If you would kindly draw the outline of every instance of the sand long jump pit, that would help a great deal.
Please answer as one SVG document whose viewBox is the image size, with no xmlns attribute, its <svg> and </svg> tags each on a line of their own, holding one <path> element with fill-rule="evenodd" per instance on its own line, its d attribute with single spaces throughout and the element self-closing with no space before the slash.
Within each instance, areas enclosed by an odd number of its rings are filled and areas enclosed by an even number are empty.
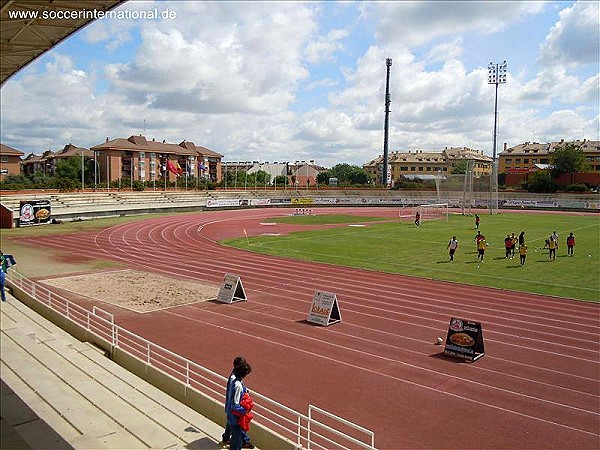
<svg viewBox="0 0 600 450">
<path fill-rule="evenodd" d="M 104 302 L 141 313 L 150 312 L 166 308 L 211 300 L 217 297 L 219 290 L 219 286 L 204 282 L 188 281 L 166 277 L 148 272 L 133 270 L 118 270 L 48 279 L 42 280 L 44 284 L 59 288 L 89 299 Z"/>
</svg>

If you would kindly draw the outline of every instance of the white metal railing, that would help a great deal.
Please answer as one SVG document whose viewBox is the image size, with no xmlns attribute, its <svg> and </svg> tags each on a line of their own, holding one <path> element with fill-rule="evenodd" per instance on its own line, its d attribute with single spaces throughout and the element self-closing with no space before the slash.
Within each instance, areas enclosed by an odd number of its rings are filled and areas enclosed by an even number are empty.
<svg viewBox="0 0 600 450">
<path fill-rule="evenodd" d="M 366 448 L 374 448 L 374 433 L 366 428 L 362 427 L 311 404 L 309 404 L 308 415 L 308 430 L 307 434 L 308 448 L 310 450 L 312 444 L 326 449 L 330 447 L 319 445 L 312 437 L 313 433 L 319 438 L 329 444 L 340 445 L 322 433 L 324 432 L 315 430 L 324 430 L 339 437 L 343 437 L 355 446 Z M 335 429 L 331 429 L 325 424 L 315 418 L 315 414 L 320 414 L 329 419 L 336 421 L 352 430 L 365 435 L 370 440 L 370 444 L 366 445 L 363 441 L 357 438 L 353 437 L 348 433 L 344 433 Z"/>
<path fill-rule="evenodd" d="M 173 378 L 219 402 L 224 402 L 224 388 L 227 378 L 131 332 L 115 324 L 113 315 L 96 306 L 90 311 L 50 290 L 46 287 L 26 277 L 12 267 L 7 273 L 7 281 L 31 296 L 37 302 L 45 305 L 57 313 L 80 326 L 100 339 L 143 362 L 160 370 Z M 251 391 L 254 402 L 253 415 L 265 426 L 296 443 L 299 448 L 354 448 L 375 449 L 373 432 L 310 404 L 307 415 L 296 411 L 255 391 Z M 324 416 L 328 423 L 314 419 L 316 413 Z"/>
</svg>

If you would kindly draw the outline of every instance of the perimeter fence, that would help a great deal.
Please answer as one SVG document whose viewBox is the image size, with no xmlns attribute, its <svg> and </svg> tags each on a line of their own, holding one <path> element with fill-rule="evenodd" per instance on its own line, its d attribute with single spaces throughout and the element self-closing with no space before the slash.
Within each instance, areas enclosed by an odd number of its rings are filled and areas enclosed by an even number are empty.
<svg viewBox="0 0 600 450">
<path fill-rule="evenodd" d="M 155 368 L 174 380 L 220 404 L 224 404 L 224 388 L 227 378 L 154 343 L 116 324 L 112 314 L 96 306 L 89 310 L 48 289 L 43 285 L 26 277 L 12 267 L 7 273 L 8 285 L 19 289 L 36 302 L 47 307 L 69 322 L 80 327 L 114 349 L 118 349 L 146 365 Z M 252 390 L 254 405 L 253 412 L 256 422 L 294 443 L 296 448 L 319 449 L 339 448 L 344 449 L 375 449 L 373 432 L 309 403 L 307 414 L 301 413 L 261 394 Z"/>
</svg>

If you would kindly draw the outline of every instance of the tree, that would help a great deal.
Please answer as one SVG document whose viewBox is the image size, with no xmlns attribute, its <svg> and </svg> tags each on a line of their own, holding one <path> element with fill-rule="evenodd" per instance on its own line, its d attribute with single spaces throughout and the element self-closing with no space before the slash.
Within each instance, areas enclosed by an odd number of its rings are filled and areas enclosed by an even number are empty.
<svg viewBox="0 0 600 450">
<path fill-rule="evenodd" d="M 360 167 L 356 165 L 350 165 L 346 163 L 341 163 L 343 164 L 338 164 L 329 170 L 330 174 L 327 178 L 332 177 L 338 178 L 338 183 L 342 185 L 345 184 L 367 184 L 370 179 L 369 174 Z"/>
<path fill-rule="evenodd" d="M 284 175 L 279 175 L 274 178 L 274 182 L 276 186 L 287 186 L 288 182 L 287 177 Z"/>
<path fill-rule="evenodd" d="M 469 161 L 466 159 L 460 159 L 455 162 L 452 166 L 451 171 L 452 174 L 465 174 L 467 171 L 469 167 Z"/>
<path fill-rule="evenodd" d="M 547 193 L 556 191 L 556 185 L 553 180 L 550 172 L 544 170 L 540 170 L 531 174 L 526 186 L 527 190 L 530 192 Z"/>
<path fill-rule="evenodd" d="M 326 170 L 328 171 L 320 172 L 317 176 L 317 183 L 320 184 L 329 184 L 329 179 L 333 177 L 331 170 Z"/>
<path fill-rule="evenodd" d="M 55 168 L 55 174 L 57 178 L 62 179 L 68 179 L 74 181 L 81 180 L 81 158 L 74 156 L 66 159 L 63 158 L 58 161 Z"/>
<path fill-rule="evenodd" d="M 352 169 L 348 175 L 349 177 L 349 182 L 354 185 L 363 185 L 367 184 L 370 180 L 370 175 L 363 169 L 357 166 L 353 166 Z"/>
<path fill-rule="evenodd" d="M 584 172 L 590 169 L 590 165 L 580 147 L 573 143 L 566 143 L 564 146 L 556 148 L 552 155 L 553 171 L 554 175 L 557 175 L 565 173 L 571 173 L 571 183 L 573 183 L 573 174 L 579 172 Z"/>
</svg>

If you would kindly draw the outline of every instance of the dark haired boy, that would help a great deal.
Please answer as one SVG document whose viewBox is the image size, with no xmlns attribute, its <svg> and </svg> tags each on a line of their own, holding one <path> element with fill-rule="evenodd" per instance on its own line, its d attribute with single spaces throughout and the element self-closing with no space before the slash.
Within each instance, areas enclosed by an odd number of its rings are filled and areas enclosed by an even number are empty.
<svg viewBox="0 0 600 450">
<path fill-rule="evenodd" d="M 235 369 L 243 364 L 247 364 L 245 358 L 241 356 L 237 356 L 233 361 L 233 368 L 227 382 L 226 392 L 225 407 L 225 411 L 227 414 L 228 409 L 230 388 L 231 384 L 235 381 L 236 377 L 235 373 Z M 228 420 L 222 437 L 221 445 L 230 445 L 232 431 L 230 425 Z M 255 448 L 252 444 L 249 436 L 246 432 L 242 430 L 242 442 L 243 440 L 242 448 Z"/>
<path fill-rule="evenodd" d="M 250 442 L 243 442 L 243 431 L 238 421 L 238 416 L 248 412 L 240 403 L 246 390 L 243 380 L 252 370 L 250 366 L 246 361 L 233 369 L 235 378 L 229 385 L 227 397 L 227 417 L 228 425 L 231 431 L 230 450 L 240 450 L 243 448 L 255 448 Z"/>
</svg>

